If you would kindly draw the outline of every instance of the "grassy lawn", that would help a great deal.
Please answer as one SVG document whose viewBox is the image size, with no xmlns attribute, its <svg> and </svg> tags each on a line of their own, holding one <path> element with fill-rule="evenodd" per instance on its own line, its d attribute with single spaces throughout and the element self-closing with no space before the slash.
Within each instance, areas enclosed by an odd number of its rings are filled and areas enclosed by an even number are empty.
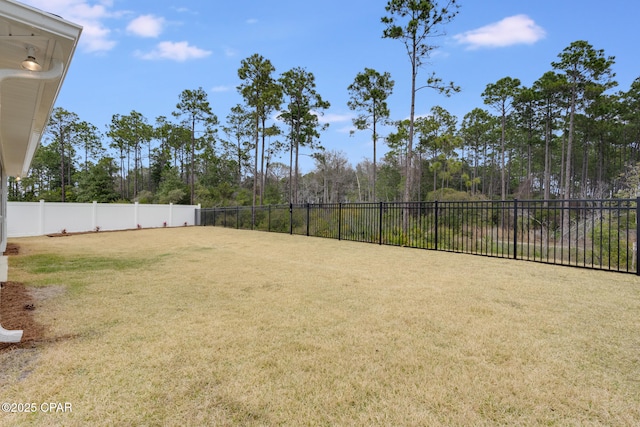
<svg viewBox="0 0 640 427">
<path fill-rule="evenodd" d="M 10 239 L 21 247 L 21 255 L 11 256 L 9 279 L 40 289 L 58 289 L 36 305 L 37 321 L 47 326 L 46 339 L 33 347 L 0 353 L 0 393 L 3 402 L 69 402 L 71 413 L 0 414 L 0 425 L 137 425 L 197 426 L 206 425 L 383 425 L 387 426 L 490 425 L 640 425 L 640 279 L 635 276 L 516 261 L 297 236 L 206 227 L 191 227 L 68 236 Z"/>
</svg>

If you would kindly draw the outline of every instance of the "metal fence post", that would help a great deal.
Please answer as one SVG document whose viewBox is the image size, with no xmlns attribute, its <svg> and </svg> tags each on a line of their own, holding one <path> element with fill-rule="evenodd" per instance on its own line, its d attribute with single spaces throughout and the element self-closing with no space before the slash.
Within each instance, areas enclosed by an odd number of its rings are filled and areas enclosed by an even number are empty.
<svg viewBox="0 0 640 427">
<path fill-rule="evenodd" d="M 342 219 L 342 204 L 340 201 L 339 205 L 338 216 L 338 240 L 341 240 Z"/>
<path fill-rule="evenodd" d="M 379 244 L 382 245 L 383 241 L 383 202 L 380 202 L 379 205 L 379 231 L 378 229 L 379 235 Z"/>
<path fill-rule="evenodd" d="M 514 250 L 513 255 L 513 259 L 517 259 L 517 233 L 518 229 L 517 225 L 518 209 L 518 201 L 516 197 L 513 202 L 513 218 L 514 216 L 513 231 L 514 234 L 513 241 Z"/>
<path fill-rule="evenodd" d="M 636 249 L 634 254 L 636 258 L 635 260 L 636 268 L 636 276 L 640 276 L 640 265 L 637 264 L 640 260 L 640 256 L 638 256 L 638 242 L 638 238 L 640 235 L 640 197 L 636 197 L 636 240 L 633 246 Z"/>
<path fill-rule="evenodd" d="M 438 227 L 439 207 L 439 203 L 437 199 L 435 202 L 435 213 L 434 217 L 435 225 L 435 250 L 438 250 L 438 242 L 439 238 L 438 233 Z"/>
<path fill-rule="evenodd" d="M 293 205 L 291 202 L 289 205 L 289 233 L 292 234 L 293 234 Z"/>
</svg>

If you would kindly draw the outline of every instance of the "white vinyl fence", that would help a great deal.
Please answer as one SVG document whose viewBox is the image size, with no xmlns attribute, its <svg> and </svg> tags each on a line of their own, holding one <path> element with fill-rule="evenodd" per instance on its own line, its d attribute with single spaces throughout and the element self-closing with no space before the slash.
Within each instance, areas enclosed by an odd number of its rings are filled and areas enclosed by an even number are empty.
<svg viewBox="0 0 640 427">
<path fill-rule="evenodd" d="M 58 203 L 39 201 L 41 202 L 7 202 L 7 237 L 22 237 L 61 233 L 134 229 L 139 228 L 155 228 L 194 225 L 195 219 L 195 211 L 200 207 L 193 205 L 176 205 L 126 204 L 78 203 Z"/>
</svg>

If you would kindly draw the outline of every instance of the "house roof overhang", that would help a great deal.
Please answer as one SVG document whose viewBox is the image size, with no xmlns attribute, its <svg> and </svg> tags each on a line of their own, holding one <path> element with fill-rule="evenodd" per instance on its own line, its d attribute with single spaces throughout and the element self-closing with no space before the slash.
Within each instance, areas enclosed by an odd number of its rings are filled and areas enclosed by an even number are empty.
<svg viewBox="0 0 640 427">
<path fill-rule="evenodd" d="M 0 0 L 0 160 L 4 168 L 4 173 L 9 176 L 26 176 L 32 160 L 50 116 L 78 42 L 82 28 L 57 16 L 22 4 L 12 0 Z M 42 71 L 29 71 L 22 68 L 22 62 L 26 59 L 29 47 L 34 49 L 36 59 L 42 67 Z"/>
</svg>

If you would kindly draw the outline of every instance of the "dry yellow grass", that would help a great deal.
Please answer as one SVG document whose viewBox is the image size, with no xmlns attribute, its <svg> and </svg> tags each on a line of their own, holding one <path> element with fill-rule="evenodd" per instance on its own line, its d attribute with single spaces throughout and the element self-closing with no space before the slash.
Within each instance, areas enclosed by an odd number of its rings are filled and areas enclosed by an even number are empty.
<svg viewBox="0 0 640 427">
<path fill-rule="evenodd" d="M 162 425 L 173 426 L 196 425 L 640 425 L 640 280 L 634 276 L 472 256 L 258 232 L 192 227 L 45 238 L 12 239 L 22 247 L 22 254 L 11 259 L 10 279 L 38 286 L 64 285 L 66 291 L 39 304 L 36 311 L 39 321 L 48 325 L 48 338 L 67 337 L 44 343 L 31 350 L 0 354 L 0 369 L 12 369 L 0 377 L 2 402 L 70 402 L 72 413 L 0 414 L 0 425 Z M 35 271 L 49 260 L 65 267 Z"/>
</svg>

